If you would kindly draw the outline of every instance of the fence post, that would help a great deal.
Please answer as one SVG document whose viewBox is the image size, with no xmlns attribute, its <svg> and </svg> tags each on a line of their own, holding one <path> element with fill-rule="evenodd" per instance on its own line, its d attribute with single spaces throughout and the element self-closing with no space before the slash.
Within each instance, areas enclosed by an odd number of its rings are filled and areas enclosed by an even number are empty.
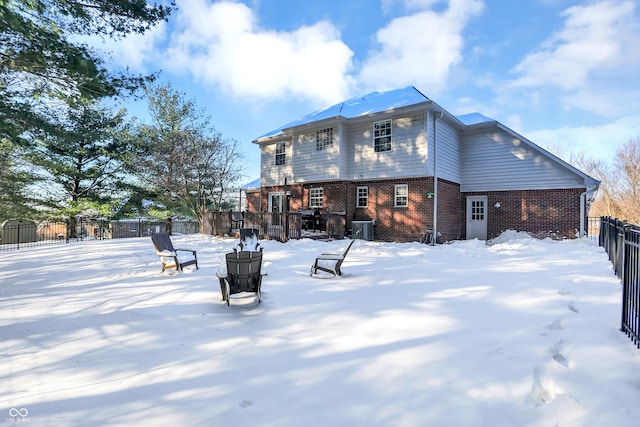
<svg viewBox="0 0 640 427">
<path fill-rule="evenodd" d="M 622 239 L 623 250 L 622 251 L 622 261 L 621 263 L 622 267 L 622 271 L 618 271 L 617 275 L 621 281 L 623 289 L 622 294 L 623 301 L 622 302 L 622 316 L 621 331 L 627 333 L 626 321 L 628 314 L 628 310 L 629 290 L 624 278 L 625 276 L 624 268 L 625 264 L 624 261 L 626 254 L 626 249 L 624 245 L 626 234 L 626 226 L 623 226 Z M 618 240 L 616 235 L 616 237 L 616 243 Z M 617 228 L 616 233 L 617 235 Z"/>
</svg>

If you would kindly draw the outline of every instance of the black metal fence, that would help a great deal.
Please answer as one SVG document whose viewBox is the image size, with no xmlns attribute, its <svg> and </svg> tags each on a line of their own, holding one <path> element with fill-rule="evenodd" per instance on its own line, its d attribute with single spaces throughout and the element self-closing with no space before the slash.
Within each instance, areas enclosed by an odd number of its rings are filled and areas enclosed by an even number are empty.
<svg viewBox="0 0 640 427">
<path fill-rule="evenodd" d="M 622 332 L 626 333 L 636 346 L 640 349 L 640 226 L 610 217 L 601 217 L 599 245 L 604 247 L 613 265 L 615 273 L 621 280 L 623 288 L 621 326 Z"/>
<path fill-rule="evenodd" d="M 96 219 L 78 216 L 73 221 L 59 222 L 39 222 L 23 219 L 6 221 L 0 225 L 0 251 L 12 251 L 27 247 L 67 244 L 72 242 L 149 236 L 155 233 L 166 232 L 170 234 L 191 234 L 198 233 L 200 229 L 198 222 L 181 220 L 165 221 L 160 221 L 149 219 L 142 219 L 110 220 L 103 218 Z"/>
</svg>

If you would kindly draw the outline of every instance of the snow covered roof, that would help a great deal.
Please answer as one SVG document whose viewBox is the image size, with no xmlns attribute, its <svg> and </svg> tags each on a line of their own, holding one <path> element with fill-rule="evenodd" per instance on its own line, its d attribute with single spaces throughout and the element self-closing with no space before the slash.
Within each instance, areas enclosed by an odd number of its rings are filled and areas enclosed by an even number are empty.
<svg viewBox="0 0 640 427">
<path fill-rule="evenodd" d="M 243 190 L 260 188 L 260 178 L 258 178 L 254 180 L 241 186 L 242 191 Z"/>
<path fill-rule="evenodd" d="M 476 112 L 468 114 L 456 116 L 456 118 L 466 125 L 469 126 L 478 124 L 483 123 L 487 123 L 496 122 L 496 120 L 487 117 L 482 114 Z"/>
<path fill-rule="evenodd" d="M 406 88 L 393 90 L 385 92 L 373 92 L 363 96 L 355 97 L 304 116 L 259 137 L 256 141 L 264 138 L 268 138 L 284 134 L 284 130 L 298 126 L 334 117 L 343 117 L 349 119 L 371 114 L 428 102 L 432 101 L 412 86 Z"/>
</svg>

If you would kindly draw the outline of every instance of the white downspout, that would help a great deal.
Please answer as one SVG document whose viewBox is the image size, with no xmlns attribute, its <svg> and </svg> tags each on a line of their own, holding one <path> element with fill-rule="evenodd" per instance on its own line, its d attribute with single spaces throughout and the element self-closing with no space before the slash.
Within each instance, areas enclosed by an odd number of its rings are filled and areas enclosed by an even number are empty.
<svg viewBox="0 0 640 427">
<path fill-rule="evenodd" d="M 585 226 L 586 204 L 587 191 L 584 192 L 580 194 L 580 226 L 579 237 L 584 237 L 586 234 Z"/>
<path fill-rule="evenodd" d="M 440 115 L 434 119 L 434 149 L 433 153 L 434 157 L 434 169 L 433 173 L 434 177 L 434 198 L 433 221 L 433 232 L 431 242 L 432 247 L 437 240 L 438 233 L 437 230 L 437 224 L 438 202 L 438 187 L 437 164 L 437 122 L 443 117 L 443 113 L 444 112 L 440 111 Z"/>
</svg>

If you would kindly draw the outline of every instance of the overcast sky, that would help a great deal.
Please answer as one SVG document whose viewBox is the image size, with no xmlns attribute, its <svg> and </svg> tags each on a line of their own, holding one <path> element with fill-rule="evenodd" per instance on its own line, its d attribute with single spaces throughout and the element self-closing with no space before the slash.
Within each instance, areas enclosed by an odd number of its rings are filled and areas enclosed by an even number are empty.
<svg viewBox="0 0 640 427">
<path fill-rule="evenodd" d="M 640 134 L 640 5 L 634 0 L 573 1 L 569 0 L 247 0 L 243 1 L 177 0 L 178 10 L 165 22 L 143 36 L 133 36 L 105 47 L 112 52 L 114 65 L 125 66 L 134 72 L 160 71 L 160 81 L 167 81 L 206 110 L 223 136 L 239 140 L 248 161 L 247 171 L 256 170 L 248 180 L 259 176 L 259 148 L 250 141 L 303 115 L 354 96 L 414 85 L 418 90 L 455 115 L 479 112 L 499 121 L 538 144 L 568 158 L 571 153 L 584 153 L 596 158 L 612 159 L 618 146 Z M 140 105 L 131 107 L 132 114 L 144 114 Z"/>
</svg>

